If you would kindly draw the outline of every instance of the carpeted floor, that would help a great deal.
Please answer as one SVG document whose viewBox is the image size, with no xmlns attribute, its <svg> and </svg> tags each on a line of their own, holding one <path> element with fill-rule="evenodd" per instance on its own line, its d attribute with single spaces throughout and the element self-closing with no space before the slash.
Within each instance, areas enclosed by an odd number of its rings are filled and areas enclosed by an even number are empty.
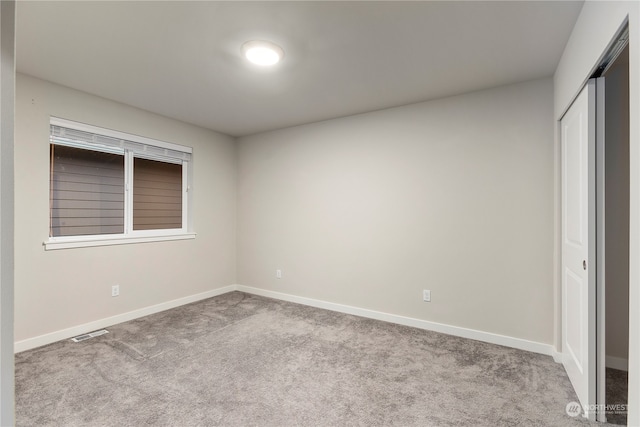
<svg viewBox="0 0 640 427">
<path fill-rule="evenodd" d="M 627 425 L 627 419 L 626 412 L 617 413 L 615 405 L 627 405 L 628 401 L 627 395 L 628 393 L 628 373 L 624 371 L 608 368 L 606 370 L 606 399 L 607 405 L 614 405 L 607 415 L 607 422 L 611 424 L 622 425 Z"/>
<path fill-rule="evenodd" d="M 234 292 L 108 328 L 109 334 L 76 344 L 67 340 L 16 355 L 16 417 L 18 426 L 459 426 L 559 426 L 590 425 L 582 417 L 570 418 L 565 411 L 567 403 L 577 400 L 562 367 L 547 356 L 241 293 Z"/>
</svg>

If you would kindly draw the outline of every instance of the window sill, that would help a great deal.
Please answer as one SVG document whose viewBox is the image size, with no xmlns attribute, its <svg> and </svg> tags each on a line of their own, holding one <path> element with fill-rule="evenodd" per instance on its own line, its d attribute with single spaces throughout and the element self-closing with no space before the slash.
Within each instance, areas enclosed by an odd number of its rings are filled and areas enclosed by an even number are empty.
<svg viewBox="0 0 640 427">
<path fill-rule="evenodd" d="M 166 241 L 195 239 L 197 233 L 183 233 L 181 234 L 173 234 L 153 236 L 131 236 L 123 237 L 119 236 L 97 237 L 96 236 L 81 238 L 82 237 L 75 238 L 51 239 L 43 242 L 44 250 L 54 250 L 86 247 L 105 246 L 142 243 Z"/>
</svg>

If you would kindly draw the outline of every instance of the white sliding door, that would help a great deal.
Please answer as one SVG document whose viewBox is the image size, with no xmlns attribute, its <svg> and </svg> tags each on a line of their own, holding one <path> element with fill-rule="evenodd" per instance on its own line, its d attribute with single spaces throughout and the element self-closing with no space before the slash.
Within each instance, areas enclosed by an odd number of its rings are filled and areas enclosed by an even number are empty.
<svg viewBox="0 0 640 427">
<path fill-rule="evenodd" d="M 596 401 L 596 214 L 596 84 L 594 79 L 590 80 L 561 120 L 562 198 L 562 361 L 583 408 L 595 407 Z M 586 415 L 593 420 L 595 415 L 593 411 L 587 411 Z"/>
</svg>

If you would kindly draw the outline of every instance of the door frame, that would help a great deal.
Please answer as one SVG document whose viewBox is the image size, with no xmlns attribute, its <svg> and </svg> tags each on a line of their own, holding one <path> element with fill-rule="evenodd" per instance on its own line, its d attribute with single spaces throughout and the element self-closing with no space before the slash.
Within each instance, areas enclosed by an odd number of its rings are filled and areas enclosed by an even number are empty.
<svg viewBox="0 0 640 427">
<path fill-rule="evenodd" d="M 595 332 L 594 336 L 595 342 L 595 376 L 596 398 L 597 407 L 595 413 L 597 422 L 606 422 L 606 316 L 605 306 L 606 284 L 605 224 L 606 220 L 605 211 L 606 198 L 605 185 L 605 149 L 606 145 L 605 134 L 605 95 L 606 81 L 604 77 L 598 77 L 596 81 L 596 101 L 595 124 L 596 128 L 595 143 L 595 167 L 596 171 L 595 182 L 596 187 L 595 191 L 596 203 L 595 211 L 596 265 L 595 294 L 596 301 L 595 312 Z"/>
<path fill-rule="evenodd" d="M 556 303 L 556 311 L 559 315 L 560 327 L 556 329 L 556 342 L 560 351 L 554 357 L 557 363 L 562 361 L 563 327 L 562 256 L 562 206 L 563 200 L 561 178 L 563 173 L 561 120 L 579 95 L 591 80 L 595 80 L 595 186 L 595 206 L 589 211 L 594 214 L 595 228 L 594 235 L 595 265 L 595 303 L 590 310 L 589 324 L 594 327 L 590 337 L 595 343 L 594 355 L 595 369 L 593 380 L 595 387 L 595 407 L 585 408 L 585 416 L 593 421 L 606 422 L 606 297 L 605 266 L 606 262 L 605 245 L 605 204 L 606 200 L 605 187 L 605 150 L 606 146 L 605 129 L 605 79 L 600 77 L 615 60 L 628 43 L 629 37 L 629 24 L 627 16 L 605 50 L 591 75 L 556 123 L 556 200 L 557 206 L 555 232 L 557 240 L 555 266 L 559 287 L 559 299 Z"/>
</svg>

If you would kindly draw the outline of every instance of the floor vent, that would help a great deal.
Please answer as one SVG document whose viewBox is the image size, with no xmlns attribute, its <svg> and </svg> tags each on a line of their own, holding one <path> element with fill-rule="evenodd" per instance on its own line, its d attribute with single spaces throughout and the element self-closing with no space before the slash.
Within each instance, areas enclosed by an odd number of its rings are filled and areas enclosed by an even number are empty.
<svg viewBox="0 0 640 427">
<path fill-rule="evenodd" d="M 108 331 L 104 329 L 101 330 L 77 336 L 71 339 L 72 341 L 77 343 L 78 342 L 84 341 L 95 337 L 103 335 L 108 333 Z"/>
</svg>

